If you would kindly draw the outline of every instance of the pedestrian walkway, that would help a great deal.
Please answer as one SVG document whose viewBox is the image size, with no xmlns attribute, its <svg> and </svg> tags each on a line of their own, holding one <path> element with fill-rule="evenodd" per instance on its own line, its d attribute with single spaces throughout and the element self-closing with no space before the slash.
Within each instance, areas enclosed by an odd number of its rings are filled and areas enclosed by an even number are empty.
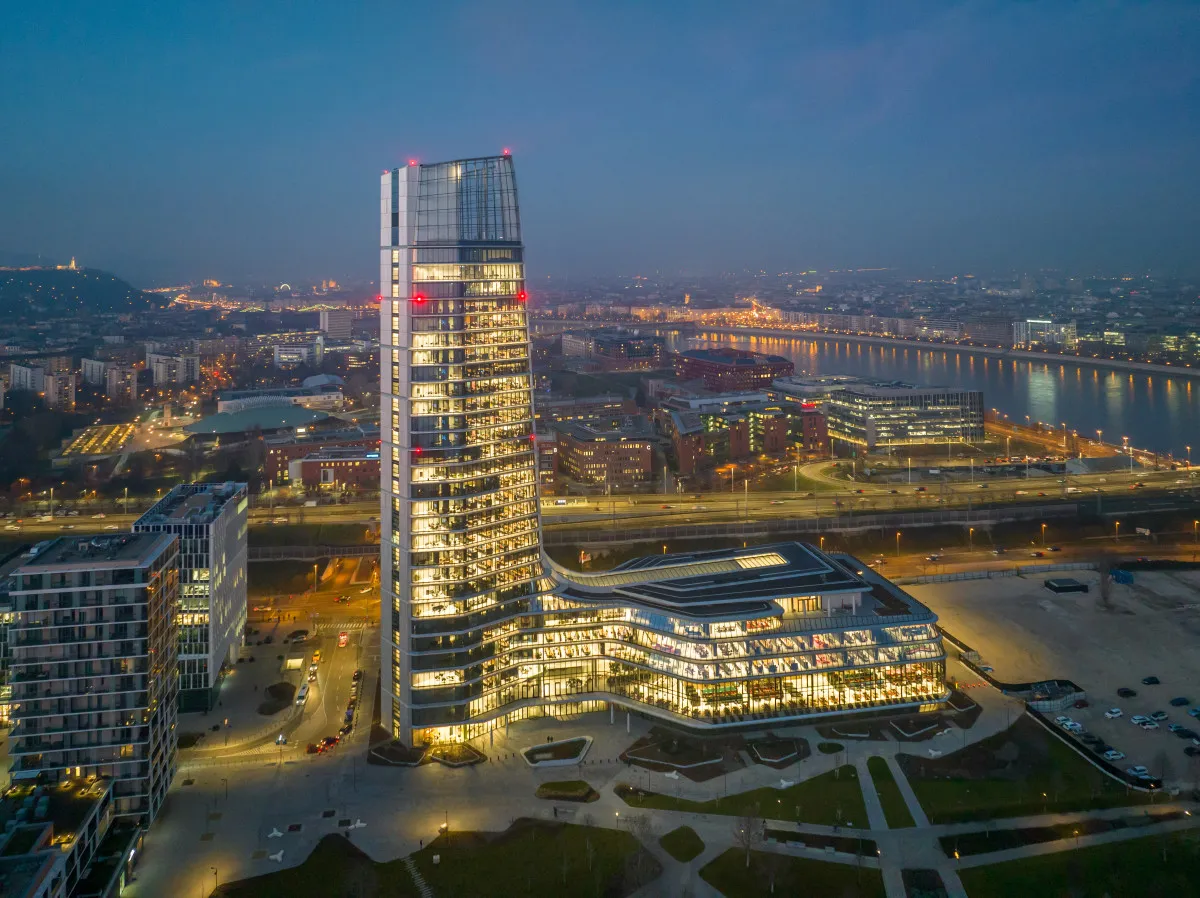
<svg viewBox="0 0 1200 898">
<path fill-rule="evenodd" d="M 918 827 L 929 827 L 930 823 L 928 818 L 920 804 L 906 776 L 896 760 L 895 756 L 889 755 L 884 758 L 912 816 Z"/>
<path fill-rule="evenodd" d="M 404 865 L 411 877 L 421 897 L 422 898 L 432 898 L 433 892 L 417 868 L 413 860 L 411 855 L 406 855 L 403 860 Z"/>
</svg>

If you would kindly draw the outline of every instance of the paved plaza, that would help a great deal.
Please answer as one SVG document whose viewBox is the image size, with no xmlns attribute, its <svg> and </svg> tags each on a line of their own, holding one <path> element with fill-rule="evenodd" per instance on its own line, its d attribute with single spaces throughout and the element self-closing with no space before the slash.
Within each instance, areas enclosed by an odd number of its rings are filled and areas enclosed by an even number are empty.
<svg viewBox="0 0 1200 898">
<path fill-rule="evenodd" d="M 971 687 L 969 671 L 953 662 L 949 673 L 963 682 L 984 711 L 975 725 L 918 743 L 843 740 L 845 751 L 829 755 L 816 752 L 782 771 L 751 763 L 703 783 L 627 766 L 618 757 L 633 741 L 650 732 L 652 722 L 618 710 L 565 719 L 524 720 L 474 742 L 489 757 L 486 763 L 455 770 L 433 762 L 414 769 L 385 767 L 365 763 L 368 727 L 360 725 L 346 743 L 326 755 L 307 755 L 294 744 L 281 751 L 258 745 L 216 757 L 190 753 L 175 783 L 166 809 L 147 837 L 137 879 L 126 893 L 137 898 L 165 895 L 208 896 L 216 882 L 226 882 L 301 863 L 325 834 L 342 833 L 377 862 L 401 858 L 430 842 L 444 823 L 454 830 L 501 831 L 521 817 L 618 827 L 632 815 L 649 815 L 653 836 L 646 845 L 663 866 L 663 875 L 637 893 L 641 896 L 718 895 L 698 874 L 704 865 L 733 845 L 736 817 L 631 808 L 613 793 L 618 783 L 698 801 L 812 778 L 848 762 L 857 770 L 868 818 L 840 828 L 840 834 L 857 833 L 878 843 L 880 857 L 862 859 L 863 866 L 881 868 L 888 896 L 903 896 L 902 868 L 938 869 L 951 895 L 964 895 L 956 873 L 957 868 L 1076 847 L 1075 843 L 1050 843 L 952 862 L 936 841 L 943 834 L 980 828 L 978 824 L 930 826 L 894 756 L 899 752 L 950 752 L 1003 730 L 1022 714 L 1022 704 L 988 687 Z M 866 761 L 872 754 L 884 757 L 918 826 L 888 830 Z M 518 753 L 544 741 L 588 734 L 595 741 L 581 766 L 531 769 Z M 554 803 L 533 797 L 540 782 L 583 778 L 601 794 L 599 800 L 588 804 Z M 705 841 L 705 852 L 685 865 L 672 859 L 659 846 L 656 838 L 686 823 Z M 1006 820 L 1004 826 L 1039 825 L 1132 812 L 1127 808 Z M 763 850 L 849 864 L 860 863 L 856 857 L 771 842 L 758 846 Z M 823 835 L 836 834 L 834 827 L 771 820 L 771 828 Z M 823 739 L 812 726 L 771 729 L 776 735 L 806 738 L 813 746 Z M 1139 828 L 1138 834 L 1172 831 L 1200 817 Z M 1119 836 L 1109 834 L 1081 838 L 1079 845 L 1100 843 Z"/>
</svg>

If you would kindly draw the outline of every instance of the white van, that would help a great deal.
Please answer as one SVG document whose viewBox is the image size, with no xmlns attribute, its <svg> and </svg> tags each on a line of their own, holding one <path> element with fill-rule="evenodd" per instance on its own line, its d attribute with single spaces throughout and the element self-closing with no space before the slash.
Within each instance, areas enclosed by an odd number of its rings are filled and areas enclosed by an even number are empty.
<svg viewBox="0 0 1200 898">
<path fill-rule="evenodd" d="M 309 684 L 304 682 L 301 686 L 296 695 L 295 704 L 302 705 L 306 702 L 309 692 Z"/>
</svg>

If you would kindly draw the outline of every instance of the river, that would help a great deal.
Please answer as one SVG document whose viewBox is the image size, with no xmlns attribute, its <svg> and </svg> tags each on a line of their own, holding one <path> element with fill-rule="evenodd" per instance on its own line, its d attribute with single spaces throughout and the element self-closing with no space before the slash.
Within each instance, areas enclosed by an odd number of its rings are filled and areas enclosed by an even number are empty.
<svg viewBox="0 0 1200 898">
<path fill-rule="evenodd" d="M 843 374 L 929 385 L 948 385 L 983 390 L 985 407 L 996 409 L 1018 424 L 1041 421 L 1060 430 L 1064 426 L 1092 439 L 1100 429 L 1105 442 L 1121 445 L 1124 436 L 1137 448 L 1185 458 L 1190 444 L 1200 464 L 1200 383 L 1191 378 L 1107 370 L 1064 363 L 999 359 L 956 349 L 878 346 L 823 337 L 805 338 L 749 336 L 739 337 L 715 333 L 702 337 L 682 337 L 676 332 L 665 333 L 672 351 L 708 345 L 724 345 L 783 356 L 794 361 L 797 374 Z"/>
</svg>

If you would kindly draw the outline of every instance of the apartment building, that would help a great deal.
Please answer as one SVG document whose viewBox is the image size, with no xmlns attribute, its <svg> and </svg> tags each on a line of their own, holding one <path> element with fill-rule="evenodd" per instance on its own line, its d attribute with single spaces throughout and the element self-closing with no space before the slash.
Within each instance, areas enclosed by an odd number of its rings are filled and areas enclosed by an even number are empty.
<svg viewBox="0 0 1200 898">
<path fill-rule="evenodd" d="M 178 643 L 179 697 L 180 711 L 210 710 L 215 704 L 223 666 L 236 663 L 237 652 L 243 643 L 247 614 L 247 535 L 248 513 L 247 483 L 223 483 L 178 484 L 134 523 L 133 533 L 168 533 L 178 537 L 179 598 L 177 628 Z"/>
<path fill-rule="evenodd" d="M 175 772 L 177 749 L 176 605 L 179 597 L 177 539 L 168 533 L 137 533 L 108 536 L 60 538 L 35 546 L 27 560 L 14 572 L 11 590 L 14 618 L 9 632 L 13 711 L 9 743 L 13 782 L 37 780 L 53 784 L 74 776 L 112 778 L 114 814 L 148 825 L 157 815 Z"/>
</svg>

